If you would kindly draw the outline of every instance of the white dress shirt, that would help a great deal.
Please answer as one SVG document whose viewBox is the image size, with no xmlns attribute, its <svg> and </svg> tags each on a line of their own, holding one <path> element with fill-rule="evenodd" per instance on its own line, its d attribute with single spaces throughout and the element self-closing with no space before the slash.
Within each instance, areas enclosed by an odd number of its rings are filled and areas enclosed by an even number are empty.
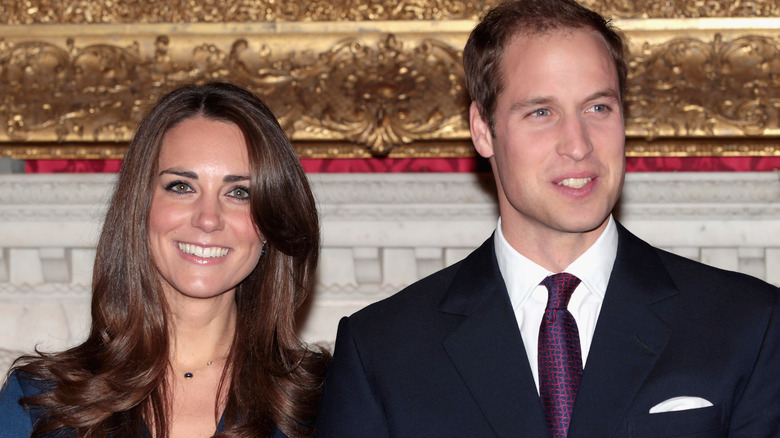
<svg viewBox="0 0 780 438">
<path fill-rule="evenodd" d="M 548 298 L 548 290 L 539 283 L 549 275 L 556 274 L 538 265 L 516 251 L 506 240 L 501 230 L 501 219 L 499 218 L 494 238 L 495 250 L 500 271 L 503 277 L 518 324 L 536 385 L 538 390 L 539 386 L 538 367 L 538 339 L 540 326 Z M 578 276 L 581 282 L 574 292 L 567 307 L 577 323 L 581 346 L 583 366 L 585 365 L 605 293 L 617 252 L 618 235 L 614 219 L 610 216 L 606 227 L 594 244 L 563 271 Z"/>
</svg>

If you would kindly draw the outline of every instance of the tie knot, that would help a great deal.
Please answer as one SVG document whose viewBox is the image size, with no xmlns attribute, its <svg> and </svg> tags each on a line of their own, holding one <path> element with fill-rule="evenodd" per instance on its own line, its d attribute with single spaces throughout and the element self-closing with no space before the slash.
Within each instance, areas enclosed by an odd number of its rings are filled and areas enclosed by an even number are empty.
<svg viewBox="0 0 780 438">
<path fill-rule="evenodd" d="M 548 289 L 549 293 L 547 308 L 566 309 L 572 294 L 581 281 L 578 277 L 568 273 L 559 273 L 547 277 L 540 283 Z"/>
</svg>

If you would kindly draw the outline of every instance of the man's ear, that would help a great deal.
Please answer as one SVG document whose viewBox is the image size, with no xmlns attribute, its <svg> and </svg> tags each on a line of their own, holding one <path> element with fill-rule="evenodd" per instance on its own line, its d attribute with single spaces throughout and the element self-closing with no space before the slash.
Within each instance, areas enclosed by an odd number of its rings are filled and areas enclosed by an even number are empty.
<svg viewBox="0 0 780 438">
<path fill-rule="evenodd" d="M 481 115 L 476 102 L 472 102 L 470 106 L 469 115 L 470 133 L 475 149 L 480 156 L 487 159 L 491 158 L 494 154 L 492 142 L 493 137 L 487 122 Z"/>
</svg>

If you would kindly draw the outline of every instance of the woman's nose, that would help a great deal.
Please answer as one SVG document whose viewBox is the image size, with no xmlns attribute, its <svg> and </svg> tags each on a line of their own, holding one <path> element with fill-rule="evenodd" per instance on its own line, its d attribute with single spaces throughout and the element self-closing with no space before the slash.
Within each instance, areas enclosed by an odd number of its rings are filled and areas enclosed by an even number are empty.
<svg viewBox="0 0 780 438">
<path fill-rule="evenodd" d="M 223 226 L 222 210 L 222 206 L 218 199 L 216 199 L 209 197 L 201 197 L 193 206 L 194 208 L 192 220 L 192 225 L 205 231 L 206 232 L 211 232 L 221 230 Z"/>
</svg>

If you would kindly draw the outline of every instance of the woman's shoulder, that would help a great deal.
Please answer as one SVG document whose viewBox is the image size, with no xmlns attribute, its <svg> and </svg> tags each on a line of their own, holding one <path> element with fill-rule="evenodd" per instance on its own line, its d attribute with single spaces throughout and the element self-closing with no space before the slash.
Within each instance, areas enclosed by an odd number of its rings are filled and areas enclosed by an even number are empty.
<svg viewBox="0 0 780 438">
<path fill-rule="evenodd" d="M 275 427 L 274 433 L 271 438 L 288 438 L 280 429 L 276 428 Z"/>
<path fill-rule="evenodd" d="M 29 436 L 32 430 L 33 424 L 37 416 L 35 409 L 29 410 L 24 408 L 20 403 L 21 399 L 27 397 L 33 397 L 41 394 L 47 391 L 52 385 L 35 379 L 30 375 L 18 370 L 16 370 L 9 375 L 0 392 L 0 423 L 4 434 L 9 433 L 7 436 L 20 437 L 24 437 Z"/>
<path fill-rule="evenodd" d="M 49 391 L 53 389 L 54 386 L 52 382 L 38 378 L 35 376 L 24 371 L 17 369 L 10 374 L 8 381 L 10 382 L 15 381 L 19 389 L 24 397 L 34 397 Z"/>
</svg>

